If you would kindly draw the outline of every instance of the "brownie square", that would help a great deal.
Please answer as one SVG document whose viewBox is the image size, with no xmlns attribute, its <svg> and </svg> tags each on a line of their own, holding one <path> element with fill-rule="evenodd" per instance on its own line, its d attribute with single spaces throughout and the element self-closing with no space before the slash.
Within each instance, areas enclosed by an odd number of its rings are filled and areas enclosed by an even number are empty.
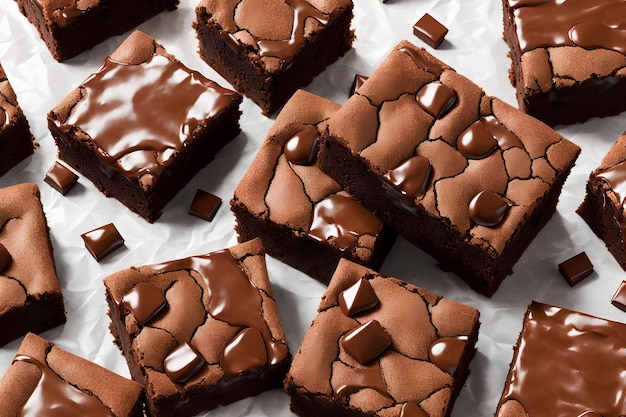
<svg viewBox="0 0 626 417">
<path fill-rule="evenodd" d="M 200 56 L 232 85 L 258 105 L 266 116 L 271 115 L 283 105 L 298 88 L 306 86 L 313 78 L 350 49 L 354 38 L 350 25 L 353 14 L 352 0 L 269 0 L 265 1 L 251 0 L 201 0 L 196 9 L 197 20 L 194 25 L 200 45 Z"/>
<path fill-rule="evenodd" d="M 133 378 L 145 387 L 149 416 L 189 416 L 280 386 L 291 360 L 269 281 L 261 241 L 257 239 L 224 250 L 155 265 L 135 267 L 112 274 L 104 279 L 113 336 L 125 355 Z"/>
<path fill-rule="evenodd" d="M 41 37 L 55 60 L 60 62 L 69 59 L 94 46 L 108 38 L 116 35 L 120 35 L 165 10 L 175 10 L 180 0 L 66 0 L 62 1 L 54 0 L 16 0 L 20 11 L 37 29 Z"/>
<path fill-rule="evenodd" d="M 617 114 L 626 110 L 626 39 L 623 34 L 624 20 L 626 8 L 623 0 L 548 0 L 539 2 L 524 0 L 503 0 L 504 38 L 509 47 L 512 66 L 509 77 L 516 88 L 517 100 L 521 109 L 550 125 L 567 124 L 582 122 L 591 117 L 603 117 Z"/>
<path fill-rule="evenodd" d="M 433 294 L 423 289 L 390 277 L 384 277 L 365 267 L 342 258 L 319 305 L 318 315 L 305 335 L 283 385 L 291 398 L 291 410 L 299 416 L 379 416 L 383 417 L 404 416 L 449 416 L 454 402 L 469 372 L 469 364 L 475 354 L 479 325 L 479 310 Z"/>
<path fill-rule="evenodd" d="M 0 244 L 3 248 L 4 259 L 0 271 L 0 347 L 28 332 L 40 333 L 66 322 L 63 299 L 57 275 L 45 216 L 40 200 L 39 187 L 34 184 L 24 183 L 0 189 Z"/>
<path fill-rule="evenodd" d="M 340 258 L 344 257 L 376 270 L 380 267 L 395 239 L 395 233 L 387 227 L 317 166 L 317 142 L 321 131 L 325 130 L 327 120 L 340 106 L 333 102 L 299 89 L 282 110 L 270 130 L 257 155 L 238 185 L 231 201 L 231 207 L 237 221 L 235 228 L 241 242 L 257 237 L 261 238 L 267 253 L 327 284 L 331 277 Z"/>
<path fill-rule="evenodd" d="M 0 177 L 20 162 L 33 153 L 34 149 L 33 142 L 34 139 L 30 131 L 29 124 L 18 102 L 14 91 L 2 66 L 0 64 Z"/>
<path fill-rule="evenodd" d="M 3 416 L 18 416 L 79 415 L 94 417 L 143 417 L 143 396 L 142 387 L 135 382 L 122 377 L 92 362 L 72 354 L 29 332 L 24 339 L 12 363 L 0 381 L 0 410 Z"/>
<path fill-rule="evenodd" d="M 493 294 L 532 240 L 554 213 L 561 188 L 580 151 L 578 147 L 547 126 L 497 98 L 487 96 L 482 89 L 424 50 L 402 40 L 392 51 L 360 89 L 330 119 L 320 147 L 320 167 L 405 238 L 438 260 L 442 268 L 453 271 L 477 291 L 488 296 Z"/>
<path fill-rule="evenodd" d="M 495 417 L 544 416 L 577 416 L 581 417 L 624 416 L 623 396 L 625 391 L 623 373 L 626 362 L 626 325 L 558 307 L 532 302 L 525 316 L 522 330 L 520 334 L 502 396 Z"/>
<path fill-rule="evenodd" d="M 239 108 L 242 98 L 238 93 L 221 87 L 201 74 L 186 67 L 163 49 L 154 39 L 136 30 L 105 60 L 100 68 L 48 113 L 48 123 L 62 159 L 93 182 L 107 196 L 114 197 L 149 222 L 154 222 L 161 214 L 162 209 L 190 179 L 214 157 L 215 153 L 239 133 Z"/>
<path fill-rule="evenodd" d="M 625 245 L 626 227 L 626 210 L 624 206 L 624 200 L 626 196 L 626 149 L 626 133 L 619 137 L 596 169 L 590 175 L 586 187 L 586 195 L 577 212 L 586 222 L 597 236 L 604 241 L 608 249 L 622 268 L 626 271 L 626 249 Z"/>
</svg>

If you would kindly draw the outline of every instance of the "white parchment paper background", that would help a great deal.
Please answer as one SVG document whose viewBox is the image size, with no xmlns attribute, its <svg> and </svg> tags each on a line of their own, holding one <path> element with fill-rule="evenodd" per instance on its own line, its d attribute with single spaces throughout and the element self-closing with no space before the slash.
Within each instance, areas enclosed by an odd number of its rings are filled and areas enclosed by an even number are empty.
<svg viewBox="0 0 626 417">
<path fill-rule="evenodd" d="M 100 65 L 101 61 L 121 43 L 125 36 L 114 37 L 64 64 L 54 61 L 35 30 L 19 12 L 14 0 L 0 0 L 0 60 L 17 94 L 39 146 L 34 154 L 0 179 L 0 188 L 25 181 L 38 183 L 51 232 L 57 268 L 66 303 L 67 323 L 42 335 L 60 346 L 125 376 L 129 375 L 126 363 L 109 335 L 102 277 L 133 265 L 160 262 L 221 249 L 236 243 L 234 220 L 227 204 L 234 190 L 274 120 L 262 116 L 259 109 L 247 98 L 242 105 L 241 133 L 175 197 L 156 224 L 150 225 L 114 200 L 105 198 L 84 178 L 64 197 L 43 182 L 43 176 L 56 160 L 56 148 L 46 126 L 46 113 Z M 605 248 L 574 211 L 583 199 L 586 179 L 619 135 L 626 131 L 626 114 L 609 118 L 592 120 L 583 124 L 557 128 L 559 132 L 582 147 L 582 153 L 563 190 L 556 214 L 523 255 L 517 266 L 491 300 L 472 292 L 460 279 L 437 268 L 435 261 L 400 238 L 380 271 L 480 309 L 482 322 L 477 355 L 471 366 L 472 372 L 453 410 L 452 417 L 491 416 L 495 413 L 525 309 L 532 299 L 624 322 L 626 314 L 609 304 L 615 289 L 626 276 Z M 402 39 L 408 39 L 420 46 L 426 46 L 412 34 L 412 25 L 427 11 L 451 30 L 439 50 L 426 49 L 483 87 L 487 92 L 515 105 L 514 90 L 507 77 L 510 64 L 502 37 L 502 16 L 500 0 L 389 0 L 385 5 L 376 0 L 356 0 L 353 24 L 357 37 L 354 48 L 305 89 L 341 103 L 345 101 L 355 73 L 369 75 L 393 46 Z M 324 287 L 307 276 L 268 257 L 269 273 L 292 353 L 296 350 L 313 317 Z M 188 66 L 228 86 L 197 54 L 198 45 L 193 28 L 195 0 L 182 0 L 178 11 L 163 13 L 138 27 L 153 37 Z M 200 415 L 223 416 L 289 416 L 289 398 L 279 389 Z M 113 221 L 127 241 L 125 247 L 98 263 L 85 250 L 80 234 Z M 558 273 L 557 264 L 584 250 L 589 256 L 597 272 L 572 289 Z M 211 224 L 186 214 L 197 187 L 218 195 L 225 201 Z M 15 341 L 0 349 L 0 375 L 8 368 L 21 340 Z"/>
</svg>

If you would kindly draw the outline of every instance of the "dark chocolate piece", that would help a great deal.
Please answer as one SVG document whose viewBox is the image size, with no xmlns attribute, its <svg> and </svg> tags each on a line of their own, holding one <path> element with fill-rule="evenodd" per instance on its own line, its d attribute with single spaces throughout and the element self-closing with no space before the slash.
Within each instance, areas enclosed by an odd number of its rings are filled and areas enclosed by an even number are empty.
<svg viewBox="0 0 626 417">
<path fill-rule="evenodd" d="M 618 308 L 624 311 L 626 311 L 626 281 L 622 281 L 619 286 L 612 298 L 611 303 Z"/>
<path fill-rule="evenodd" d="M 74 186 L 78 179 L 78 176 L 63 164 L 57 161 L 50 169 L 43 180 L 63 195 L 65 195 Z"/>
<path fill-rule="evenodd" d="M 362 278 L 353 285 L 339 294 L 338 298 L 338 302 L 342 310 L 346 316 L 353 316 L 357 314 L 370 309 L 378 305 L 379 301 L 368 280 Z"/>
<path fill-rule="evenodd" d="M 287 161 L 299 165 L 310 165 L 315 161 L 317 154 L 317 148 L 318 138 L 320 134 L 317 128 L 309 125 L 295 135 L 286 142 L 284 146 L 284 154 Z"/>
<path fill-rule="evenodd" d="M 198 189 L 195 195 L 189 210 L 189 214 L 190 214 L 208 221 L 212 221 L 221 205 L 222 201 L 219 197 L 205 191 Z"/>
<path fill-rule="evenodd" d="M 89 77 L 48 114 L 48 123 L 62 159 L 92 181 L 105 195 L 114 197 L 149 222 L 154 222 L 161 214 L 162 209 L 191 178 L 212 159 L 216 152 L 238 134 L 239 104 L 242 98 L 235 92 L 224 88 L 187 67 L 166 52 L 154 39 L 136 30 L 102 64 L 98 71 Z M 115 104 L 102 106 L 102 102 Z M 118 91 L 125 91 L 121 97 Z"/>
<path fill-rule="evenodd" d="M 231 1 L 201 0 L 196 9 L 197 20 L 194 25 L 200 44 L 200 54 L 205 61 L 239 91 L 246 95 L 261 108 L 263 114 L 269 116 L 277 110 L 299 89 L 310 83 L 313 78 L 350 49 L 355 35 L 350 28 L 353 6 L 351 0 L 323 0 L 312 2 L 305 0 L 288 0 L 276 2 L 235 0 Z"/>
<path fill-rule="evenodd" d="M 626 351 L 620 347 L 626 346 L 626 325 L 558 307 L 532 302 L 527 311 L 506 382 L 495 417 L 540 416 L 598 416 L 598 409 L 606 416 L 618 416 L 624 414 L 623 404 L 615 398 L 621 398 L 624 390 L 623 365 L 626 360 Z"/>
<path fill-rule="evenodd" d="M 356 93 L 357 93 L 359 89 L 363 84 L 363 83 L 370 77 L 359 74 L 355 74 L 355 76 L 352 84 L 350 89 L 349 96 L 351 96 Z"/>
<path fill-rule="evenodd" d="M 486 95 L 482 89 L 424 50 L 402 40 L 391 52 L 362 87 L 328 120 L 328 127 L 320 139 L 318 162 L 321 169 L 348 190 L 387 225 L 438 260 L 440 265 L 456 273 L 478 292 L 492 295 L 539 231 L 553 215 L 562 186 L 581 149 L 547 126 L 496 98 Z"/>
<path fill-rule="evenodd" d="M 155 265 L 134 267 L 112 274 L 104 279 L 112 332 L 128 362 L 131 376 L 145 387 L 148 414 L 164 417 L 179 417 L 190 416 L 280 386 L 291 360 L 268 276 L 261 240 L 257 239 L 224 250 Z M 157 315 L 142 324 L 125 306 L 124 297 L 139 284 L 148 282 L 164 294 L 167 304 Z"/>
<path fill-rule="evenodd" d="M 573 257 L 559 264 L 558 267 L 561 274 L 566 280 L 571 287 L 577 284 L 593 272 L 593 265 L 590 261 L 585 252 L 581 252 Z"/>
<path fill-rule="evenodd" d="M 386 277 L 342 258 L 318 307 L 318 314 L 304 337 L 285 381 L 285 389 L 291 398 L 291 410 L 299 416 L 306 417 L 327 415 L 359 417 L 372 415 L 417 417 L 450 415 L 453 404 L 469 372 L 469 363 L 474 355 L 479 325 L 479 311 L 473 308 L 435 295 L 423 289 L 391 277 Z M 342 295 L 353 290 L 362 280 L 367 282 L 380 302 L 374 307 L 352 316 L 346 315 L 340 302 Z"/>
<path fill-rule="evenodd" d="M 446 34 L 448 33 L 448 29 L 437 20 L 427 13 L 426 13 L 413 25 L 413 34 L 433 48 L 438 48 L 444 39 Z"/>
<path fill-rule="evenodd" d="M 125 294 L 122 300 L 122 305 L 132 313 L 139 324 L 145 324 L 158 314 L 167 304 L 165 297 L 163 292 L 148 282 L 141 282 L 134 286 L 129 292 Z"/>
<path fill-rule="evenodd" d="M 124 240 L 113 223 L 111 223 L 82 234 L 81 236 L 87 249 L 97 261 L 99 261 L 117 249 L 124 245 Z"/>
</svg>

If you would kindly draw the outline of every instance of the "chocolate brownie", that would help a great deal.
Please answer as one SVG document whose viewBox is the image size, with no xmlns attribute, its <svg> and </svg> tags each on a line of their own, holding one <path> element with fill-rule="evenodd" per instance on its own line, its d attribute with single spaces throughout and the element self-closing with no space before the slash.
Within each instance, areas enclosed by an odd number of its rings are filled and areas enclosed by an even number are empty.
<svg viewBox="0 0 626 417">
<path fill-rule="evenodd" d="M 469 364 L 475 354 L 479 325 L 479 310 L 433 294 L 423 289 L 391 277 L 386 277 L 342 258 L 318 308 L 318 315 L 305 335 L 299 350 L 294 359 L 284 384 L 286 392 L 291 396 L 291 410 L 300 416 L 378 416 L 382 417 L 409 416 L 449 416 L 454 402 L 469 372 Z"/>
<path fill-rule="evenodd" d="M 81 357 L 76 356 L 29 332 L 24 339 L 12 363 L 0 381 L 0 413 L 4 416 L 79 416 L 102 417 L 143 417 L 143 395 L 141 386 Z"/>
<path fill-rule="evenodd" d="M 156 265 L 135 267 L 112 274 L 104 279 L 112 324 L 110 328 L 127 361 L 133 378 L 145 387 L 149 413 L 152 417 L 163 416 L 189 416 L 280 386 L 291 360 L 267 274 L 264 253 L 260 240 L 256 239 L 221 251 Z"/>
<path fill-rule="evenodd" d="M 120 35 L 165 10 L 175 10 L 180 0 L 16 0 L 20 10 L 37 29 L 40 35 L 53 57 L 60 62 L 71 58 L 92 47 L 110 37 Z"/>
<path fill-rule="evenodd" d="M 39 187 L 34 184 L 24 183 L 0 189 L 0 245 L 3 259 L 0 263 L 0 340 L 0 347 L 28 332 L 40 333 L 66 322 L 63 299 L 55 267 L 46 219 L 40 200 Z"/>
<path fill-rule="evenodd" d="M 590 174 L 586 188 L 586 194 L 584 200 L 577 210 L 578 214 L 584 219 L 598 237 L 604 241 L 608 249 L 622 268 L 626 271 L 626 209 L 623 202 L 626 196 L 626 149 L 626 133 L 620 136 L 596 169 Z"/>
<path fill-rule="evenodd" d="M 62 159 L 93 182 L 105 195 L 114 197 L 149 222 L 154 222 L 161 214 L 162 209 L 191 178 L 213 158 L 214 154 L 239 133 L 239 108 L 242 98 L 238 93 L 221 87 L 197 72 L 189 69 L 167 52 L 154 39 L 136 30 L 103 63 L 101 67 L 48 113 L 48 123 Z"/>
<path fill-rule="evenodd" d="M 625 388 L 623 374 L 626 361 L 626 325 L 558 307 L 533 302 L 529 307 L 524 319 L 522 330 L 515 348 L 510 370 L 495 417 L 574 416 L 582 417 L 625 416 L 623 398 Z"/>
<path fill-rule="evenodd" d="M 34 139 L 30 131 L 29 124 L 18 102 L 14 91 L 2 66 L 0 64 L 0 177 L 17 164 L 33 153 L 34 148 L 33 143 Z"/>
<path fill-rule="evenodd" d="M 235 190 L 231 206 L 237 220 L 236 227 L 241 242 L 259 236 L 262 240 L 267 253 L 324 283 L 328 283 L 341 257 L 345 257 L 356 262 L 375 269 L 380 267 L 395 238 L 395 233 L 358 202 L 335 181 L 317 167 L 317 142 L 320 131 L 325 129 L 327 120 L 340 106 L 333 102 L 299 89 L 288 102 L 277 117 L 257 155 Z"/>
<path fill-rule="evenodd" d="M 320 166 L 402 236 L 437 259 L 442 267 L 456 273 L 478 292 L 491 297 L 538 232 L 553 215 L 561 188 L 580 151 L 578 147 L 547 126 L 500 100 L 486 95 L 482 89 L 424 50 L 402 40 L 357 92 L 330 119 L 320 147 Z"/>
<path fill-rule="evenodd" d="M 194 25 L 200 44 L 200 54 L 203 59 L 239 91 L 246 95 L 262 109 L 263 114 L 269 116 L 281 107 L 297 89 L 306 86 L 313 78 L 350 49 L 354 36 L 350 28 L 353 11 L 352 0 L 201 0 L 196 9 L 197 21 Z"/>
<path fill-rule="evenodd" d="M 512 66 L 509 77 L 516 88 L 519 107 L 528 113 L 551 125 L 582 122 L 591 117 L 614 115 L 626 110 L 626 38 L 624 34 L 626 3 L 622 0 L 503 0 L 504 38 L 509 47 Z"/>
</svg>

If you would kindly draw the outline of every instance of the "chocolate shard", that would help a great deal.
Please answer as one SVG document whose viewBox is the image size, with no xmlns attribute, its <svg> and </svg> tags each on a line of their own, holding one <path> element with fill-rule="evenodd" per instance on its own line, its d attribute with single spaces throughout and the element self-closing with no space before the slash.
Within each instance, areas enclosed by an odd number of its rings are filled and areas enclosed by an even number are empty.
<svg viewBox="0 0 626 417">
<path fill-rule="evenodd" d="M 370 321 L 352 330 L 341 338 L 341 345 L 345 351 L 361 364 L 364 365 L 372 361 L 382 354 L 391 343 L 391 337 L 384 329 L 377 320 L 370 320 Z"/>
</svg>

